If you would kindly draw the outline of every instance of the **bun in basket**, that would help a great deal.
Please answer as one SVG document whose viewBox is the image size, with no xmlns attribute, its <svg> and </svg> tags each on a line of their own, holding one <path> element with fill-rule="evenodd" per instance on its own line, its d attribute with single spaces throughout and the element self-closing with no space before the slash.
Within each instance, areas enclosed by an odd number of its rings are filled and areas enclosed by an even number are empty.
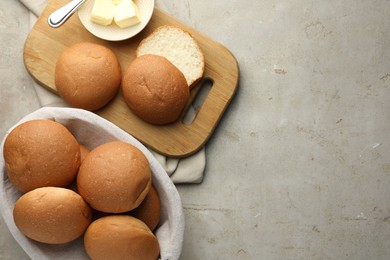
<svg viewBox="0 0 390 260">
<path fill-rule="evenodd" d="M 172 26 L 160 26 L 153 33 L 141 41 L 136 51 L 136 56 L 141 56 L 147 54 L 153 54 L 162 56 L 166 58 L 176 66 L 185 76 L 188 85 L 191 89 L 202 77 L 204 72 L 205 64 L 204 56 L 198 44 L 190 34 L 180 28 Z"/>
<path fill-rule="evenodd" d="M 117 58 L 113 51 L 106 47 L 95 43 L 81 42 L 66 48 L 57 60 L 55 71 L 55 85 L 59 95 L 69 104 L 74 107 L 94 111 L 106 105 L 115 95 L 120 86 L 121 76 L 121 68 Z"/>
<path fill-rule="evenodd" d="M 160 249 L 158 241 L 154 235 L 143 222 L 133 217 L 124 215 L 113 215 L 100 218 L 91 223 L 84 235 L 84 243 L 87 254 L 91 259 L 98 260 L 104 260 L 108 259 L 113 260 L 131 259 L 156 260 L 159 255 Z"/>
<path fill-rule="evenodd" d="M 87 155 L 90 151 L 86 146 L 80 144 L 80 161 L 82 162 Z"/>
<path fill-rule="evenodd" d="M 100 211 L 108 213 L 120 213 L 129 211 L 139 206 L 149 191 L 151 184 L 151 172 L 148 160 L 142 152 L 137 148 L 129 143 L 115 141 L 103 144 L 92 150 L 85 158 L 80 167 L 77 177 L 77 189 L 79 193 L 89 204 L 93 208 Z"/>
<path fill-rule="evenodd" d="M 65 126 L 59 123 L 49 120 L 30 120 L 19 125 L 12 130 L 7 137 L 4 144 L 4 158 L 9 180 L 19 191 L 26 192 L 44 186 L 55 186 L 64 187 L 68 185 L 75 179 L 80 163 L 80 150 L 78 142 Z"/>
<path fill-rule="evenodd" d="M 157 226 L 159 224 L 161 211 L 161 205 L 159 196 L 156 190 L 153 185 L 152 185 L 149 191 L 149 192 L 141 204 L 136 208 L 130 212 L 130 216 L 131 215 L 143 221 L 149 228 L 149 229 L 153 231 Z"/>
<path fill-rule="evenodd" d="M 137 116 L 149 123 L 161 125 L 170 123 L 178 119 L 186 105 L 189 99 L 190 95 L 189 89 L 183 74 L 181 71 L 165 58 L 161 56 L 148 54 L 136 58 L 129 66 L 124 75 L 122 83 L 122 94 L 128 106 L 133 112 Z"/>
<path fill-rule="evenodd" d="M 32 239 L 41 242 L 51 244 L 60 244 L 69 242 L 81 236 L 84 232 L 90 223 L 92 215 L 89 207 L 84 201 L 80 195 L 73 191 L 65 188 L 53 187 L 41 187 L 24 194 L 16 201 L 13 212 L 14 220 L 17 227 L 23 234 Z"/>
</svg>

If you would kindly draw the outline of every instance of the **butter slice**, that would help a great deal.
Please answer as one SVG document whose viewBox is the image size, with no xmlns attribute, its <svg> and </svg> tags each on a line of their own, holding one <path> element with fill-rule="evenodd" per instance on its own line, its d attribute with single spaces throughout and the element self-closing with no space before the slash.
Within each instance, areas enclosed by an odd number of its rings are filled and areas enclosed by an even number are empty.
<svg viewBox="0 0 390 260">
<path fill-rule="evenodd" d="M 132 0 L 123 0 L 117 4 L 116 9 L 114 16 L 114 20 L 117 25 L 121 28 L 125 28 L 140 23 L 140 20 L 137 6 L 135 4 Z"/>
<path fill-rule="evenodd" d="M 111 24 L 115 14 L 115 6 L 116 8 L 114 1 L 110 0 L 95 0 L 92 10 L 91 17 L 91 21 L 98 24 L 103 25 L 109 25 Z"/>
</svg>

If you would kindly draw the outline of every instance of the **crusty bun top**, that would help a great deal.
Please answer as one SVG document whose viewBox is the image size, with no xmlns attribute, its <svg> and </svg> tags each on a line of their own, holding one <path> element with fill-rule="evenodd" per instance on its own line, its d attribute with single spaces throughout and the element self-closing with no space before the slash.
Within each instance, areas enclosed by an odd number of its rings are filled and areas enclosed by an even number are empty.
<svg viewBox="0 0 390 260">
<path fill-rule="evenodd" d="M 115 95 L 120 86 L 121 76 L 121 69 L 117 58 L 113 51 L 106 47 L 95 43 L 81 42 L 66 48 L 59 57 L 56 63 L 55 74 L 55 84 L 59 95 L 69 104 L 74 107 L 81 108 L 88 110 L 96 110 L 107 104 Z"/>
<path fill-rule="evenodd" d="M 76 176 L 80 162 L 80 150 L 78 142 L 70 132 L 62 124 L 49 120 L 32 120 L 21 124 L 14 128 L 7 137 L 4 144 L 4 157 L 9 180 L 18 189 L 23 192 L 29 191 L 39 187 L 48 186 L 59 186 L 64 187 L 70 184 Z"/>
<path fill-rule="evenodd" d="M 151 260 L 155 260 L 158 258 L 160 250 L 158 240 L 145 224 L 141 221 L 131 216 L 119 215 L 113 215 L 100 218 L 91 223 L 84 235 L 84 243 L 86 251 L 90 258 L 94 260 L 104 260 L 108 259 L 113 260 L 134 259 Z"/>
<path fill-rule="evenodd" d="M 202 78 L 205 67 L 205 62 L 204 55 L 195 39 L 186 31 L 180 28 L 173 26 L 164 25 L 159 27 L 148 36 L 142 40 L 137 48 L 136 53 L 137 56 L 141 56 L 147 54 L 153 54 L 162 56 L 166 58 L 176 66 L 185 76 L 188 86 L 191 88 Z"/>
<path fill-rule="evenodd" d="M 129 66 L 124 75 L 122 83 L 122 93 L 125 100 L 130 109 L 138 116 L 142 119 L 153 124 L 165 124 L 170 123 L 178 119 L 189 99 L 190 95 L 188 86 L 182 72 L 164 57 L 156 55 L 143 55 L 135 59 Z"/>
<path fill-rule="evenodd" d="M 69 189 L 56 187 L 41 187 L 33 190 L 24 194 L 16 201 L 13 212 L 14 220 L 17 227 L 23 234 L 32 239 L 41 242 L 51 244 L 60 244 L 69 242 L 77 238 L 82 235 L 91 221 L 91 210 L 79 194 Z"/>
<path fill-rule="evenodd" d="M 157 226 L 159 224 L 161 211 L 161 204 L 159 196 L 154 186 L 152 185 L 149 191 L 149 192 L 141 204 L 136 208 L 130 212 L 130 216 L 131 215 L 143 221 L 149 228 L 149 229 L 153 231 Z"/>
<path fill-rule="evenodd" d="M 80 161 L 82 162 L 87 155 L 90 151 L 87 147 L 81 144 L 80 145 Z"/>
<path fill-rule="evenodd" d="M 131 144 L 117 141 L 103 144 L 92 150 L 85 158 L 80 167 L 77 177 L 77 186 L 79 194 L 95 209 L 103 212 L 112 213 L 119 213 L 129 211 L 138 206 L 143 200 L 149 191 L 151 184 L 151 173 L 148 160 L 142 152 Z"/>
</svg>

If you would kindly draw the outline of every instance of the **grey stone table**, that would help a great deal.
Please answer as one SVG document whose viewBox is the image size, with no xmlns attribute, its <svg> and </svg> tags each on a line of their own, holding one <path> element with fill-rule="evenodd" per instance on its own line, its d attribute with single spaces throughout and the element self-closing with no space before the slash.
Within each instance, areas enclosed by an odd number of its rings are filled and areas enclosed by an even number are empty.
<svg viewBox="0 0 390 260">
<path fill-rule="evenodd" d="M 266 0 L 262 1 L 186 1 L 172 0 L 167 2 L 171 14 L 229 48 L 239 62 L 241 74 L 239 89 L 232 103 L 206 147 L 207 165 L 204 181 L 199 185 L 179 185 L 178 189 L 182 197 L 186 221 L 185 238 L 182 259 L 388 259 L 390 252 L 390 3 L 386 0 L 364 0 L 326 1 L 315 0 L 287 1 Z M 0 1 L 0 112 L 0 136 L 21 117 L 39 107 L 29 76 L 24 68 L 22 57 L 23 44 L 29 29 L 27 12 L 17 0 Z M 0 259 L 27 259 L 25 255 L 10 235 L 4 224 L 0 221 Z"/>
</svg>

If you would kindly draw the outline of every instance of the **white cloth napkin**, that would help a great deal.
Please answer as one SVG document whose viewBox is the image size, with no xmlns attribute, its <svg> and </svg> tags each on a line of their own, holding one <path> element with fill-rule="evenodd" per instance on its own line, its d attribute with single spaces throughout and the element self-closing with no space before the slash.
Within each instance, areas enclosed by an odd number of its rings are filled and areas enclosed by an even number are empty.
<svg viewBox="0 0 390 260">
<path fill-rule="evenodd" d="M 78 141 L 90 149 L 92 149 L 104 143 L 117 140 L 129 143 L 140 149 L 148 159 L 150 164 L 153 179 L 153 183 L 159 195 L 161 203 L 161 215 L 159 225 L 155 233 L 159 241 L 161 260 L 175 260 L 179 259 L 182 249 L 184 234 L 184 217 L 181 200 L 176 188 L 171 180 L 167 175 L 161 165 L 149 151 L 140 142 L 124 131 L 110 122 L 102 118 L 91 112 L 79 109 L 69 108 L 43 107 L 26 116 L 8 131 L 2 142 L 1 147 L 3 147 L 5 140 L 12 129 L 23 122 L 35 119 L 46 119 L 53 120 L 62 124 L 68 128 Z M 61 245 L 49 245 L 36 242 L 24 236 L 15 225 L 12 212 L 15 203 L 22 193 L 15 188 L 9 181 L 6 173 L 3 153 L 3 149 L 0 149 L 0 213 L 12 235 L 19 244 L 32 259 L 42 260 L 57 259 L 88 259 L 83 246 L 82 237 L 69 243 Z"/>
<path fill-rule="evenodd" d="M 178 159 L 167 157 L 157 153 L 158 152 L 151 151 L 156 158 L 162 165 L 174 183 L 198 183 L 202 182 L 206 163 L 205 148 L 202 148 L 200 151 L 189 157 Z M 67 105 L 60 97 L 45 89 L 35 82 L 33 82 L 34 87 L 40 103 L 42 107 L 66 107 Z M 41 12 L 42 12 L 47 3 L 47 0 L 19 0 L 30 12 L 30 25 L 33 26 Z M 162 0 L 156 0 L 155 6 L 163 10 L 167 11 L 165 6 Z"/>
</svg>

